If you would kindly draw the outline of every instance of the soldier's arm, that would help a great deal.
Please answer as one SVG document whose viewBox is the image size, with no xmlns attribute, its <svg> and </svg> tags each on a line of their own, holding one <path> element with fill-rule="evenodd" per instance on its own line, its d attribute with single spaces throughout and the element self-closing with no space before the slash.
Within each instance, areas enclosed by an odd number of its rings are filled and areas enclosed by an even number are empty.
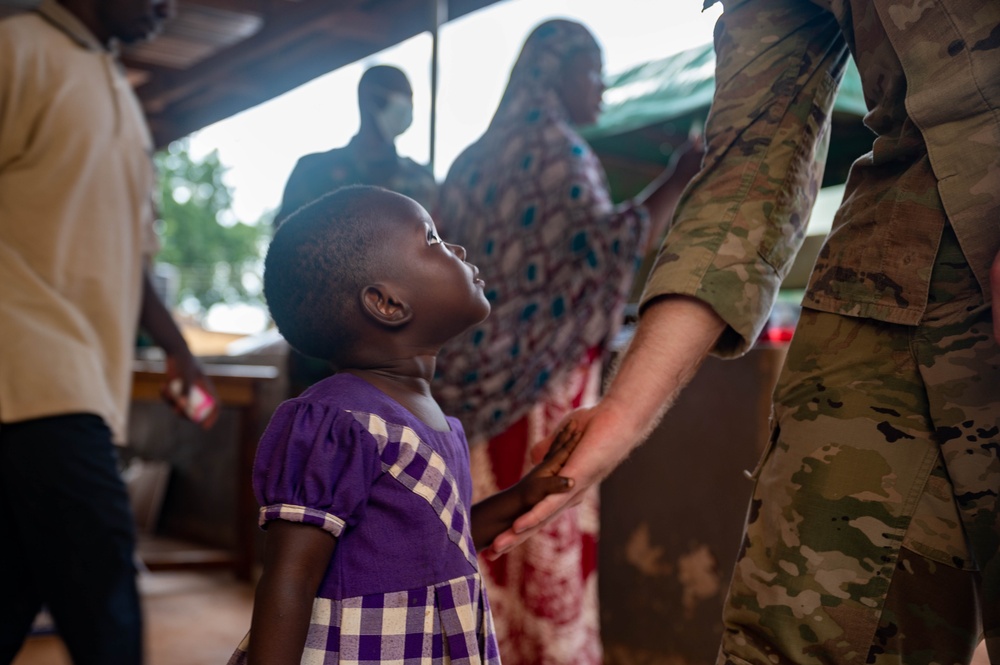
<svg viewBox="0 0 1000 665">
<path fill-rule="evenodd" d="M 765 321 L 785 269 L 799 247 L 822 169 L 818 167 L 833 99 L 848 55 L 838 24 L 830 14 L 812 4 L 793 0 L 729 1 L 716 32 L 716 91 L 706 129 L 707 151 L 702 168 L 684 194 L 645 291 L 639 328 L 604 398 L 595 408 L 569 415 L 587 429 L 561 474 L 575 480 L 571 492 L 547 497 L 495 540 L 492 555 L 514 547 L 609 473 L 646 437 L 710 352 L 733 355 L 747 351 Z"/>
<path fill-rule="evenodd" d="M 706 152 L 703 167 L 686 190 L 643 294 L 641 306 L 665 295 L 687 295 L 706 302 L 729 325 L 714 353 L 728 357 L 747 352 L 762 329 L 783 279 L 805 237 L 806 225 L 822 176 L 829 136 L 829 116 L 849 54 L 835 16 L 814 4 L 791 0 L 727 1 L 715 33 L 716 90 L 706 128 Z"/>
<path fill-rule="evenodd" d="M 667 297 L 650 305 L 644 313 L 638 330 L 605 396 L 593 409 L 576 411 L 570 416 L 585 428 L 584 436 L 559 474 L 573 480 L 574 486 L 566 493 L 550 495 L 515 522 L 514 527 L 497 538 L 487 556 L 494 557 L 513 548 L 559 510 L 578 501 L 586 490 L 602 480 L 636 447 L 644 441 L 683 388 L 688 383 L 709 353 L 726 324 L 703 302 L 688 297 Z"/>
</svg>

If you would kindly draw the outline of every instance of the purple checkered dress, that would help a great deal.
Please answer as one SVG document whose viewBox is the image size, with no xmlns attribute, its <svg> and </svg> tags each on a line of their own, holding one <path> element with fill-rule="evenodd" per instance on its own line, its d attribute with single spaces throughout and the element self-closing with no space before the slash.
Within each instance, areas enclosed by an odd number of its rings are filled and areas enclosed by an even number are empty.
<svg viewBox="0 0 1000 665">
<path fill-rule="evenodd" d="M 261 440 L 256 459 L 252 484 L 261 507 L 260 523 L 281 519 L 315 525 L 338 537 L 338 542 L 316 597 L 302 663 L 356 665 L 500 664 L 489 605 L 481 581 L 469 525 L 471 490 L 467 444 L 459 420 L 449 418 L 451 432 L 434 431 L 378 389 L 352 375 L 338 374 L 317 384 L 278 408 Z M 230 664 L 246 663 L 246 638 L 230 660 Z"/>
</svg>

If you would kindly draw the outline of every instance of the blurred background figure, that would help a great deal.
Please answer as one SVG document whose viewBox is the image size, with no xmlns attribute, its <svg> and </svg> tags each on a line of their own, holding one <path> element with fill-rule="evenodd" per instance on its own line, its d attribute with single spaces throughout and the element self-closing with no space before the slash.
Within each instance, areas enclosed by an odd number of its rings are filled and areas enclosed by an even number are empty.
<svg viewBox="0 0 1000 665">
<path fill-rule="evenodd" d="M 364 72 L 358 85 L 358 100 L 361 122 L 359 131 L 346 146 L 325 152 L 306 155 L 298 160 L 286 184 L 280 208 L 275 218 L 276 224 L 300 207 L 341 186 L 359 184 L 379 186 L 405 195 L 417 201 L 427 210 L 433 210 L 436 203 L 437 186 L 432 174 L 427 168 L 408 158 L 399 156 L 395 144 L 395 139 L 411 126 L 413 111 L 413 93 L 406 75 L 398 68 L 381 65 L 371 67 Z"/>
<path fill-rule="evenodd" d="M 405 195 L 415 200 L 428 210 L 433 211 L 436 203 L 437 185 L 431 172 L 425 167 L 397 153 L 395 139 L 410 127 L 413 112 L 412 89 L 406 76 L 400 69 L 379 64 L 366 70 L 358 83 L 358 101 L 361 121 L 359 131 L 346 146 L 321 153 L 308 154 L 298 160 L 286 184 L 275 224 L 279 226 L 286 217 L 302 206 L 342 186 L 357 184 L 380 186 Z M 307 357 L 289 348 L 288 372 L 290 397 L 296 395 L 315 382 L 332 374 L 327 362 Z"/>
<path fill-rule="evenodd" d="M 547 436 L 569 410 L 597 399 L 606 345 L 619 326 L 636 267 L 651 237 L 659 239 L 688 180 L 700 164 L 700 150 L 689 150 L 631 203 L 617 208 L 612 204 L 603 167 L 573 126 L 593 124 L 600 113 L 603 90 L 601 50 L 591 33 L 581 24 L 556 19 L 539 25 L 529 36 L 513 68 L 506 90 L 488 131 L 455 161 L 442 188 L 439 221 L 442 237 L 466 247 L 471 261 L 479 265 L 493 309 L 489 318 L 446 347 L 439 357 L 436 391 L 446 413 L 461 417 L 471 444 L 475 495 L 483 497 L 514 484 L 530 466 L 531 446 Z M 602 662 L 596 587 L 597 490 L 526 544 L 495 562 L 482 561 L 505 664 L 590 665 Z"/>
<path fill-rule="evenodd" d="M 168 386 L 179 380 L 179 396 L 199 385 L 217 403 L 211 387 L 149 279 L 148 258 L 156 248 L 150 195 L 154 180 L 150 136 L 137 102 L 116 58 L 118 44 L 146 40 L 174 10 L 169 0 L 44 0 L 33 10 L 0 19 L 0 340 L 0 501 L 9 507 L 0 556 L 0 663 L 9 663 L 19 650 L 38 611 L 47 606 L 75 664 L 134 665 L 142 661 L 142 626 L 134 560 L 135 531 L 126 488 L 118 472 L 114 442 L 123 443 L 130 393 L 137 322 L 168 355 Z M 180 409 L 185 400 L 167 397 Z"/>
</svg>

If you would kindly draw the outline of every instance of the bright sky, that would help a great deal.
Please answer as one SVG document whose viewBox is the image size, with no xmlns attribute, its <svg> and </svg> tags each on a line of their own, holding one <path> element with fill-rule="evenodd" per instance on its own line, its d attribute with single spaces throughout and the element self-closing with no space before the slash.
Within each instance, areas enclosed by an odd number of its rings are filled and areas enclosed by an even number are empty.
<svg viewBox="0 0 1000 665">
<path fill-rule="evenodd" d="M 711 41 L 714 24 L 722 10 L 720 4 L 702 13 L 702 0 L 506 0 L 446 24 L 440 33 L 437 153 L 434 175 L 442 181 L 453 159 L 485 130 L 502 95 L 511 67 L 526 36 L 535 25 L 549 18 L 563 17 L 580 21 L 591 29 L 604 49 L 606 73 L 617 73 L 639 63 L 660 58 Z M 373 56 L 330 73 L 266 103 L 192 134 L 191 147 L 196 158 L 217 148 L 222 162 L 229 167 L 226 179 L 234 191 L 234 212 L 238 220 L 251 223 L 279 204 L 284 184 L 297 159 L 303 155 L 345 145 L 357 130 L 359 121 L 356 99 L 357 82 L 365 68 L 379 63 L 397 66 L 409 75 L 414 91 L 414 125 L 396 141 L 399 152 L 423 164 L 429 161 L 431 37 L 427 32 Z"/>
</svg>

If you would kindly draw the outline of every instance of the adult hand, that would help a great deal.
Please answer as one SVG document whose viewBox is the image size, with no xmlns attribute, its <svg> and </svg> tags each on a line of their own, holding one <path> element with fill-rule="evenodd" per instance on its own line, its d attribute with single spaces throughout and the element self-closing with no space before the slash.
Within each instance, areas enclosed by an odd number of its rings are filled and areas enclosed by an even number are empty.
<svg viewBox="0 0 1000 665">
<path fill-rule="evenodd" d="M 571 412 L 564 421 L 571 419 L 584 429 L 583 437 L 559 474 L 574 480 L 574 485 L 568 493 L 548 496 L 531 510 L 516 520 L 512 528 L 499 535 L 487 553 L 488 557 L 495 558 L 522 542 L 560 510 L 579 501 L 582 493 L 607 476 L 654 428 L 662 415 L 693 376 L 726 327 L 725 323 L 706 303 L 687 296 L 668 296 L 650 303 L 642 315 L 635 335 L 605 396 L 597 406 Z"/>
<path fill-rule="evenodd" d="M 634 202 L 639 205 L 645 206 L 650 216 L 650 230 L 645 251 L 649 252 L 658 248 L 671 222 L 676 207 L 688 184 L 700 169 L 704 153 L 704 144 L 701 137 L 696 137 L 683 144 L 675 152 L 669 165 L 648 185 L 635 197 Z"/>
<path fill-rule="evenodd" d="M 673 177 L 680 179 L 685 183 L 695 176 L 701 168 L 704 157 L 705 149 L 703 136 L 699 135 L 692 138 L 678 148 L 672 157 L 671 162 L 673 169 Z"/>
<path fill-rule="evenodd" d="M 140 314 L 140 325 L 167 354 L 167 379 L 160 392 L 166 402 L 172 406 L 177 413 L 190 419 L 208 430 L 218 417 L 218 398 L 212 384 L 204 374 L 172 316 L 155 290 L 148 270 L 143 270 L 141 279 L 142 297 L 142 306 Z"/>
<path fill-rule="evenodd" d="M 990 274 L 990 282 L 992 298 L 993 324 L 994 337 L 999 344 L 1000 342 L 1000 253 L 999 251 L 992 264 Z"/>
<path fill-rule="evenodd" d="M 564 422 L 572 420 L 578 428 L 583 428 L 583 436 L 559 473 L 563 477 L 572 479 L 573 485 L 567 492 L 549 495 L 528 512 L 517 519 L 512 528 L 498 536 L 486 553 L 487 558 L 495 559 L 527 539 L 562 510 L 579 502 L 585 492 L 605 478 L 644 438 L 645 432 L 640 430 L 632 431 L 630 436 L 625 414 L 618 411 L 613 402 L 606 400 L 593 407 L 574 410 L 568 415 Z"/>
<path fill-rule="evenodd" d="M 219 412 L 219 398 L 211 381 L 204 374 L 199 364 L 191 353 L 179 353 L 166 358 L 166 380 L 161 390 L 164 400 L 174 408 L 175 412 L 206 429 L 210 429 L 216 422 Z M 203 403 L 193 404 L 191 399 L 208 400 Z M 196 391 L 201 391 L 200 395 L 195 396 Z"/>
</svg>

